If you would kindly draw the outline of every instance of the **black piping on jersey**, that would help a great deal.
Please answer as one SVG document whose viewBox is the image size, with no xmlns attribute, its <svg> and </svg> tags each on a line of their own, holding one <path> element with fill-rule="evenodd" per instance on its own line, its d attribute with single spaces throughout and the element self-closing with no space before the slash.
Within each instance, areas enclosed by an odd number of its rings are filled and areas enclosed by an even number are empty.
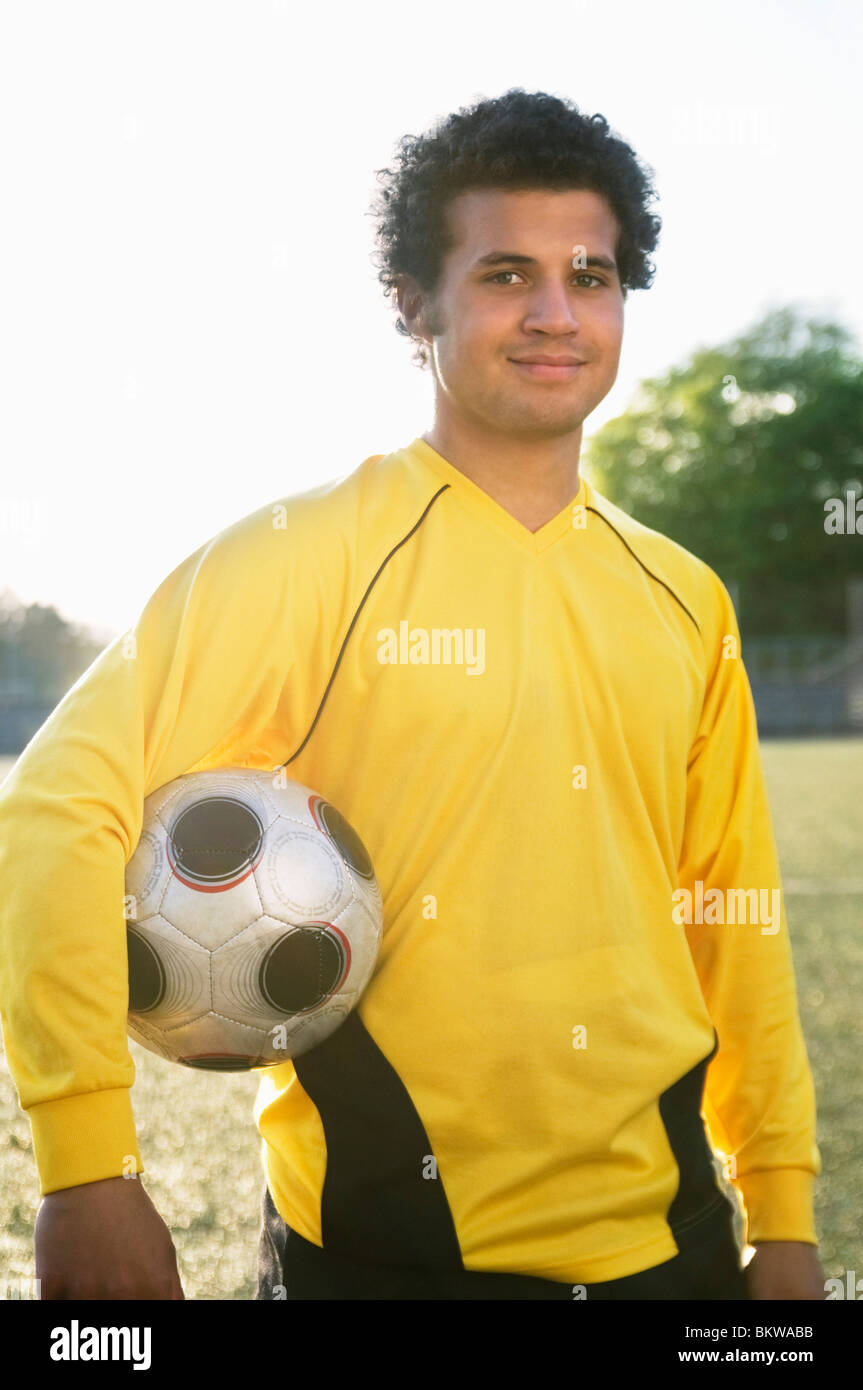
<svg viewBox="0 0 863 1390">
<path fill-rule="evenodd" d="M 418 519 L 406 534 L 393 546 L 384 559 L 368 585 L 362 598 L 355 611 L 341 644 L 336 660 L 312 722 L 305 736 L 293 755 L 273 771 L 286 766 L 300 754 L 311 736 L 320 716 L 336 675 L 349 639 L 364 605 L 381 574 L 392 557 L 410 538 L 423 522 L 431 507 L 443 491 L 447 490 L 451 485 L 447 482 L 432 496 Z"/>
<path fill-rule="evenodd" d="M 663 1092 L 659 1098 L 659 1110 L 680 1175 L 677 1191 L 665 1216 L 679 1250 L 685 1250 L 698 1243 L 700 1236 L 698 1229 L 702 1221 L 728 1200 L 719 1185 L 701 1113 L 707 1067 L 718 1050 L 718 1038 L 715 1028 L 713 1050 L 687 1073 Z"/>
<path fill-rule="evenodd" d="M 649 568 L 632 549 L 622 534 L 602 512 L 587 504 L 585 510 L 593 513 L 601 518 L 619 538 L 625 547 L 645 572 L 653 579 L 664 587 L 675 600 L 691 620 L 700 634 L 700 628 L 698 622 L 679 596 L 669 585 Z"/>
</svg>

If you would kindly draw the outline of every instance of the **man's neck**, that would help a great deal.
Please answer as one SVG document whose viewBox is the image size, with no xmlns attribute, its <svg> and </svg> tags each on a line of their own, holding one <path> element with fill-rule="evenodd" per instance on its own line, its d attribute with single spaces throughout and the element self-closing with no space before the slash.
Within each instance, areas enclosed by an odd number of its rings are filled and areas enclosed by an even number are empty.
<svg viewBox="0 0 863 1390">
<path fill-rule="evenodd" d="M 578 493 L 581 428 L 565 437 L 523 445 L 513 438 L 490 441 L 487 435 L 477 438 L 447 428 L 437 421 L 422 437 L 433 449 L 490 496 L 531 532 L 535 532 L 565 509 Z"/>
</svg>

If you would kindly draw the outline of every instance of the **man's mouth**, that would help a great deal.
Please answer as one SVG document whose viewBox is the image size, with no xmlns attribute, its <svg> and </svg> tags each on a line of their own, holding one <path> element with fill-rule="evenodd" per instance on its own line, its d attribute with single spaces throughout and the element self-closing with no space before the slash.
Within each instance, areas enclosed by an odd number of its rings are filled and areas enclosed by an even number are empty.
<svg viewBox="0 0 863 1390">
<path fill-rule="evenodd" d="M 585 364 L 583 360 L 568 356 L 556 356 L 548 354 L 537 354 L 518 359 L 508 359 L 525 374 L 540 380 L 565 380 L 574 377 Z"/>
</svg>

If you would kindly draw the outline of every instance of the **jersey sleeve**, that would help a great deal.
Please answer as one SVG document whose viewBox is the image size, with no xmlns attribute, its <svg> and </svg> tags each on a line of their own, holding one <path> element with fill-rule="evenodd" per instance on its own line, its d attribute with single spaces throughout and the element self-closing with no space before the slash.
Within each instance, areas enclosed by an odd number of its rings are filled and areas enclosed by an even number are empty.
<svg viewBox="0 0 863 1390">
<path fill-rule="evenodd" d="M 135 1070 L 127 1042 L 128 972 L 124 909 L 125 869 L 141 835 L 144 799 L 151 791 L 202 765 L 253 765 L 258 734 L 274 721 L 284 731 L 286 759 L 294 730 L 284 692 L 298 652 L 303 652 L 315 622 L 315 590 L 292 560 L 291 532 L 277 529 L 265 507 L 231 526 L 185 559 L 154 592 L 132 628 L 108 645 L 65 696 L 25 749 L 0 790 L 0 1007 L 8 1066 L 31 1124 L 42 1193 L 142 1170 L 130 1096 Z"/>
<path fill-rule="evenodd" d="M 705 1077 L 704 1114 L 714 1146 L 729 1157 L 728 1176 L 743 1200 L 748 1243 L 787 1240 L 818 1244 L 814 1223 L 814 1180 L 821 1168 L 817 1144 L 814 1088 L 799 1016 L 794 972 L 778 861 L 759 747 L 754 703 L 742 658 L 738 626 L 729 594 L 711 570 L 715 601 L 704 640 L 709 671 L 701 719 L 688 764 L 685 829 L 678 871 L 678 886 L 691 894 L 691 918 L 684 926 L 704 997 L 718 1036 L 718 1048 Z"/>
</svg>

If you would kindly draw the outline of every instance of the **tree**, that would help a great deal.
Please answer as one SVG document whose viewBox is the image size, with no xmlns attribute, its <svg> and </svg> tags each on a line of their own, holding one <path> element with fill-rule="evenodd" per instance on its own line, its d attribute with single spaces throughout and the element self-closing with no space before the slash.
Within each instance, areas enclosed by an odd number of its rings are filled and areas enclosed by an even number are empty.
<svg viewBox="0 0 863 1390">
<path fill-rule="evenodd" d="M 843 631 L 846 577 L 863 574 L 863 536 L 827 534 L 825 504 L 830 498 L 863 497 L 863 366 L 847 330 L 838 324 L 804 316 L 794 307 L 776 309 L 728 344 L 696 350 L 688 363 L 660 378 L 644 380 L 626 413 L 605 425 L 586 446 L 586 463 L 598 489 L 639 521 L 677 540 L 712 566 L 726 582 L 739 585 L 743 625 L 752 633 L 817 633 Z"/>
</svg>

